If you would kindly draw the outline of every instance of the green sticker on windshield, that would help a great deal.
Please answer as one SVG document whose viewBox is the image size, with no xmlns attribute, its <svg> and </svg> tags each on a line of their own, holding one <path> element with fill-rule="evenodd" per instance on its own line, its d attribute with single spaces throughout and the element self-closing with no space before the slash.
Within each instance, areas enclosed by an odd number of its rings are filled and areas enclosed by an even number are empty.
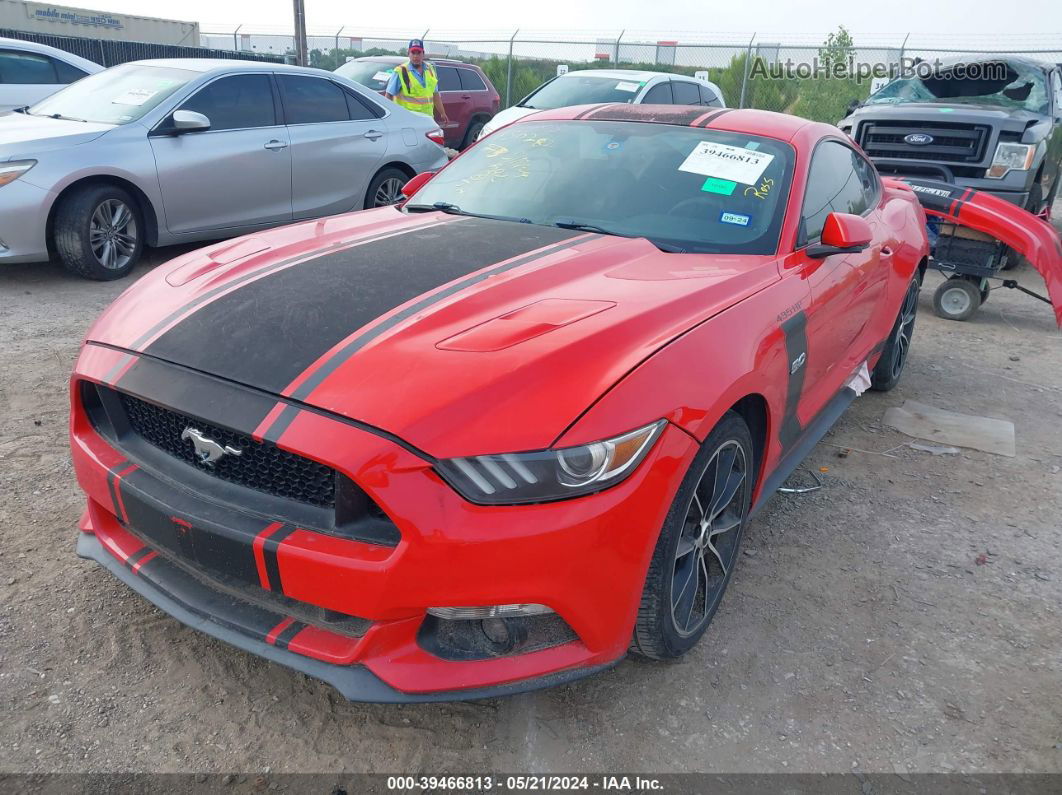
<svg viewBox="0 0 1062 795">
<path fill-rule="evenodd" d="M 954 108 L 941 108 L 940 107 L 939 112 L 944 113 L 949 113 L 954 112 Z"/>
<path fill-rule="evenodd" d="M 712 177 L 708 177 L 702 186 L 701 190 L 707 192 L 731 196 L 736 188 L 736 182 Z"/>
</svg>

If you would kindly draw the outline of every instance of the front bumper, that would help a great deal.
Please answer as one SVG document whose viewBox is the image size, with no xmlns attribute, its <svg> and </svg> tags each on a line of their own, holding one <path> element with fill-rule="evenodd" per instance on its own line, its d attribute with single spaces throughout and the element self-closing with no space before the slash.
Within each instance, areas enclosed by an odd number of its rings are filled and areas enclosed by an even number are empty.
<svg viewBox="0 0 1062 795">
<path fill-rule="evenodd" d="M 436 476 L 429 463 L 394 441 L 320 412 L 301 411 L 279 441 L 283 448 L 328 465 L 350 478 L 387 512 L 402 535 L 396 546 L 380 546 L 299 527 L 272 551 L 279 587 L 269 603 L 240 597 L 256 585 L 255 562 L 263 557 L 261 535 L 274 523 L 260 505 L 225 505 L 188 489 L 180 460 L 158 472 L 157 461 L 139 460 L 96 432 L 78 401 L 76 383 L 83 378 L 104 384 L 123 354 L 87 344 L 75 370 L 71 427 L 74 467 L 88 500 L 78 551 L 99 562 L 155 604 L 182 621 L 233 644 L 334 684 L 347 698 L 370 701 L 433 700 L 497 695 L 569 681 L 613 665 L 626 654 L 650 556 L 675 490 L 695 452 L 695 441 L 670 425 L 640 467 L 624 482 L 596 495 L 558 503 L 509 507 L 476 506 L 463 500 Z M 427 607 L 536 603 L 550 606 L 575 634 L 560 644 L 486 659 L 443 658 L 422 640 Z M 278 597 L 292 605 L 365 622 L 360 631 L 337 631 L 277 602 Z M 231 575 L 248 574 L 235 596 L 194 571 L 203 564 Z M 174 404 L 173 395 L 199 395 L 211 387 L 205 381 L 180 384 L 165 404 L 194 415 L 192 408 Z M 173 370 L 171 378 L 142 380 L 154 384 L 202 377 Z M 241 387 L 230 386 L 224 405 L 239 405 Z M 137 380 L 120 379 L 124 391 Z"/>
<path fill-rule="evenodd" d="M 53 195 L 21 178 L 0 188 L 0 263 L 10 263 L 43 261 L 49 258 L 46 240 L 47 217 Z"/>
</svg>

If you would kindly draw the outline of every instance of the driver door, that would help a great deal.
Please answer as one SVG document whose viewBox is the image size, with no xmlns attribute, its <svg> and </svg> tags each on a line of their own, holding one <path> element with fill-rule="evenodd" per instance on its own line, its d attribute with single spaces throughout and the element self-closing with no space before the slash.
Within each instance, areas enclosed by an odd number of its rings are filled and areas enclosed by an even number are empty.
<svg viewBox="0 0 1062 795">
<path fill-rule="evenodd" d="M 171 233 L 184 234 L 284 223 L 292 220 L 291 155 L 288 129 L 278 121 L 271 74 L 256 73 L 223 76 L 202 87 L 177 108 L 202 113 L 212 122 L 209 130 L 174 135 L 166 131 L 167 122 L 149 133 L 166 215 L 166 226 Z"/>
</svg>

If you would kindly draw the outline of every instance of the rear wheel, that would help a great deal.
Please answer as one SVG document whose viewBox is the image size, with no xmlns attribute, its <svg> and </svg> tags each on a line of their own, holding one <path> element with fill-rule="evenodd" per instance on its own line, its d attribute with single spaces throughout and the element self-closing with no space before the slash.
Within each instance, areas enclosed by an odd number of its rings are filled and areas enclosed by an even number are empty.
<svg viewBox="0 0 1062 795">
<path fill-rule="evenodd" d="M 917 275 L 909 285 L 896 320 L 884 349 L 871 375 L 871 389 L 878 391 L 888 391 L 895 387 L 900 379 L 908 358 L 916 321 L 920 284 Z"/>
<path fill-rule="evenodd" d="M 461 145 L 462 150 L 473 144 L 477 140 L 485 125 L 485 121 L 481 119 L 476 119 L 471 122 Z"/>
<path fill-rule="evenodd" d="M 952 277 L 939 285 L 933 296 L 934 311 L 942 318 L 958 321 L 965 321 L 975 313 L 982 303 L 980 285 L 973 281 L 959 277 Z"/>
<path fill-rule="evenodd" d="M 79 189 L 63 199 L 56 212 L 53 235 L 55 248 L 64 267 L 76 274 L 93 280 L 113 280 L 129 275 L 143 252 L 144 225 L 139 206 L 126 190 L 113 185 L 90 185 Z"/>
<path fill-rule="evenodd" d="M 401 192 L 401 188 L 409 179 L 406 173 L 396 168 L 390 167 L 380 171 L 371 182 L 365 198 L 364 208 L 369 209 L 396 204 L 404 198 Z"/>
<path fill-rule="evenodd" d="M 726 414 L 702 445 L 680 487 L 662 528 L 647 575 L 631 646 L 632 651 L 645 657 L 658 660 L 679 657 L 691 649 L 704 633 L 718 608 L 737 561 L 741 538 L 747 520 L 754 477 L 752 443 L 747 424 L 733 411 Z"/>
</svg>

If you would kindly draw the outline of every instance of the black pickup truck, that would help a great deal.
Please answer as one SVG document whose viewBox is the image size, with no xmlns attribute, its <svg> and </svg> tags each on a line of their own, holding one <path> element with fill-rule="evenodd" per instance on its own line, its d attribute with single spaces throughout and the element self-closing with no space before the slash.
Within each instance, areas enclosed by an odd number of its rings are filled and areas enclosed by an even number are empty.
<svg viewBox="0 0 1062 795">
<path fill-rule="evenodd" d="M 1059 189 L 1062 154 L 1062 72 L 1058 64 L 1050 64 L 1014 57 L 998 55 L 959 59 L 931 65 L 924 61 L 914 73 L 891 81 L 850 112 L 838 125 L 863 148 L 882 174 L 933 179 L 994 194 L 1036 214 L 1048 212 Z"/>
</svg>

